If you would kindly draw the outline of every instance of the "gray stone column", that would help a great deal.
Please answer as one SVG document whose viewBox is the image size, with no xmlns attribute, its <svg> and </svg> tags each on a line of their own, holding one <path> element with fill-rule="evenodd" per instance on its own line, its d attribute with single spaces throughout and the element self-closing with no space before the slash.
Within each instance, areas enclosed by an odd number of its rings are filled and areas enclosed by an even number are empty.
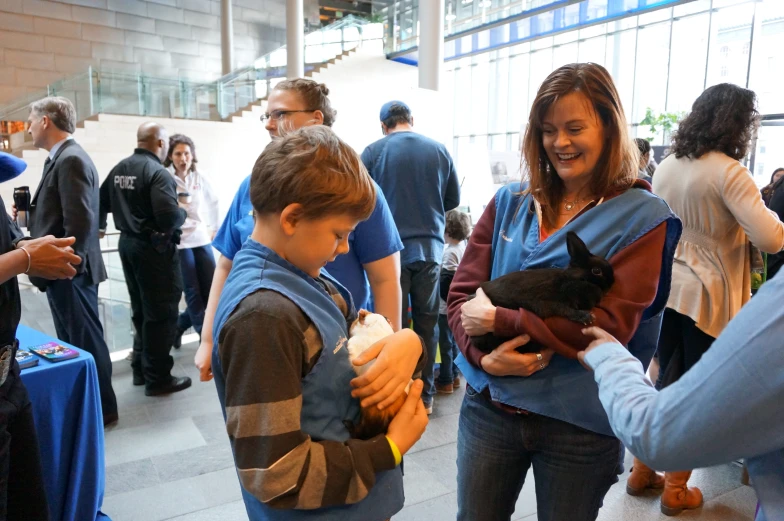
<svg viewBox="0 0 784 521">
<path fill-rule="evenodd" d="M 304 9 L 303 0 L 286 0 L 286 34 L 287 56 L 287 79 L 304 78 Z"/>
<path fill-rule="evenodd" d="M 222 66 L 222 74 L 228 74 L 234 69 L 233 34 L 232 0 L 221 0 L 221 44 Z"/>
</svg>

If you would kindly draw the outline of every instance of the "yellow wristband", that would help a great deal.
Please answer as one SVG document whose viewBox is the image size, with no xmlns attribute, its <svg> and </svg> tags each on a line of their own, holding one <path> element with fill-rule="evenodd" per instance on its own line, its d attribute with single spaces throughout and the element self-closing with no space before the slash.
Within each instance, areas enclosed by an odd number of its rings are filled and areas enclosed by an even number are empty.
<svg viewBox="0 0 784 521">
<path fill-rule="evenodd" d="M 392 451 L 395 461 L 395 465 L 398 466 L 402 461 L 402 456 L 399 449 L 393 440 L 387 436 L 386 437 Z"/>
</svg>

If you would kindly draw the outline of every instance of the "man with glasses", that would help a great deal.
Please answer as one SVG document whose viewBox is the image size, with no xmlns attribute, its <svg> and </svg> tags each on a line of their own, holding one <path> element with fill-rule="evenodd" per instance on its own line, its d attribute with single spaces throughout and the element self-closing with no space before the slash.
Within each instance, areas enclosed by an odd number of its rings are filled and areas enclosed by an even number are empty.
<svg viewBox="0 0 784 521">
<path fill-rule="evenodd" d="M 350 252 L 327 264 L 326 270 L 350 291 L 356 308 L 373 308 L 391 321 L 395 330 L 400 330 L 401 291 L 399 283 L 400 269 L 399 252 L 403 248 L 391 213 L 381 190 L 376 185 L 376 206 L 370 218 L 360 224 L 349 236 Z M 202 381 L 211 379 L 211 357 L 213 345 L 212 326 L 216 308 L 226 279 L 232 266 L 234 257 L 254 228 L 253 212 L 249 194 L 250 180 L 249 175 L 240 186 L 224 221 L 212 245 L 222 254 L 218 260 L 202 330 L 202 341 L 195 359 Z M 288 132 L 310 125 L 333 125 L 336 114 L 328 97 L 329 91 L 326 86 L 309 79 L 286 80 L 276 85 L 269 96 L 266 113 L 260 116 L 273 140 Z"/>
</svg>

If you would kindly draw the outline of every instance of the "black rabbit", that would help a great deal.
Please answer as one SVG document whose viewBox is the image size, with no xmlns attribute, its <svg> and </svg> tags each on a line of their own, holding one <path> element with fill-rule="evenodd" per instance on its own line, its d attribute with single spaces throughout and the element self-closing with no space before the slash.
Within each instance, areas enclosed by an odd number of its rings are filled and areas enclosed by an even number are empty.
<svg viewBox="0 0 784 521">
<path fill-rule="evenodd" d="M 510 273 L 493 280 L 481 284 L 481 288 L 494 305 L 510 309 L 524 308 L 543 318 L 560 316 L 585 325 L 592 324 L 594 317 L 590 312 L 610 289 L 614 282 L 613 270 L 609 262 L 603 258 L 593 255 L 576 233 L 569 231 L 566 239 L 570 262 L 567 268 L 555 268 L 533 269 Z M 508 339 L 487 334 L 471 338 L 472 342 L 482 351 L 488 353 Z M 525 345 L 525 351 L 532 349 L 539 350 L 537 346 Z"/>
</svg>

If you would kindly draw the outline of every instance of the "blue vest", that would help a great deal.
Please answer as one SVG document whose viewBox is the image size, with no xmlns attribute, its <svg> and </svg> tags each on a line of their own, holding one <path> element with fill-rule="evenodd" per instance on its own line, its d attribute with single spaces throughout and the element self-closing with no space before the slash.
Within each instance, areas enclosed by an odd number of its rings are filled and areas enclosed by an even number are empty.
<svg viewBox="0 0 784 521">
<path fill-rule="evenodd" d="M 234 310 L 246 296 L 261 289 L 273 290 L 293 301 L 318 328 L 324 347 L 316 364 L 302 382 L 302 394 L 301 429 L 315 441 L 327 440 L 345 443 L 350 437 L 343 420 L 359 421 L 360 408 L 357 400 L 352 398 L 350 382 L 356 375 L 348 359 L 347 340 L 348 335 L 346 319 L 330 295 L 317 281 L 280 257 L 268 248 L 249 238 L 235 257 L 216 312 L 213 338 L 218 339 L 221 328 Z M 285 510 L 268 507 L 242 487 L 242 494 L 250 521 L 297 521 L 301 520 L 338 521 L 384 521 L 402 509 L 404 502 L 402 468 L 398 468 L 376 474 L 376 482 L 366 498 L 356 504 L 310 510 Z M 216 342 L 212 356 L 213 372 L 225 417 L 225 386 Z M 350 294 L 336 281 L 323 272 L 323 276 L 337 288 L 351 309 L 353 305 Z"/>
<path fill-rule="evenodd" d="M 664 222 L 668 225 L 657 294 L 654 301 L 644 312 L 639 326 L 628 346 L 631 353 L 647 366 L 656 349 L 663 313 L 670 291 L 672 262 L 682 227 L 681 222 L 663 200 L 645 190 L 633 188 L 589 210 L 540 243 L 540 228 L 531 195 L 521 196 L 519 182 L 499 190 L 495 197 L 496 213 L 492 246 L 492 264 L 491 280 L 509 273 L 526 269 L 557 267 L 567 267 L 569 260 L 565 238 L 568 231 L 575 231 L 594 254 L 608 259 Z M 460 354 L 456 362 L 471 386 L 481 392 L 488 388 L 493 400 L 518 408 L 561 420 L 601 434 L 614 436 L 598 396 L 598 389 L 592 374 L 583 368 L 577 360 L 554 355 L 548 368 L 529 377 L 504 376 L 495 377 L 472 365 Z"/>
</svg>

